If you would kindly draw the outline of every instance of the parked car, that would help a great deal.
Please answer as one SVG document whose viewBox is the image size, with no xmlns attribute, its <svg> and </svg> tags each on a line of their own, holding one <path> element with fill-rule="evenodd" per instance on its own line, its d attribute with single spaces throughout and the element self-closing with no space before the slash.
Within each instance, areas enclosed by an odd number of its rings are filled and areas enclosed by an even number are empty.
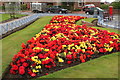
<svg viewBox="0 0 120 80">
<path fill-rule="evenodd" d="M 60 6 L 51 6 L 53 7 L 47 8 L 47 12 L 50 13 L 67 13 L 68 10 L 63 8 Z"/>
<path fill-rule="evenodd" d="M 86 4 L 88 5 L 84 5 L 82 9 L 84 10 L 82 11 L 86 11 L 87 8 L 91 8 L 96 6 L 93 4 Z"/>
<path fill-rule="evenodd" d="M 95 10 L 97 10 L 97 14 L 99 14 L 99 11 L 105 11 L 98 7 L 90 7 L 92 8 L 87 8 L 85 12 L 87 14 L 93 15 Z"/>
<path fill-rule="evenodd" d="M 32 12 L 36 13 L 45 12 L 46 12 L 46 10 L 47 4 L 45 3 L 31 3 L 32 8 Z"/>
</svg>

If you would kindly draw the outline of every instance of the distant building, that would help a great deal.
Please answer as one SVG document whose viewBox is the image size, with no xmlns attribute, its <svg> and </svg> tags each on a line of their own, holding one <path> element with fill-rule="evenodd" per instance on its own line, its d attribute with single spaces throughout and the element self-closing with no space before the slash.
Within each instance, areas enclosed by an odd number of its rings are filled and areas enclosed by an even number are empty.
<svg viewBox="0 0 120 80">
<path fill-rule="evenodd" d="M 100 1 L 102 0 L 78 0 L 78 2 L 75 2 L 74 5 L 74 9 L 80 8 L 87 4 L 93 4 L 97 7 L 100 7 L 101 3 Z"/>
<path fill-rule="evenodd" d="M 83 7 L 84 5 L 89 4 L 93 4 L 97 7 L 100 7 L 101 2 L 100 1 L 102 0 L 78 0 L 78 2 L 74 2 L 73 6 L 72 4 L 74 10 L 75 9 L 79 9 Z M 46 3 L 48 5 L 53 5 L 51 6 L 58 5 L 62 5 L 62 4 L 61 0 L 53 0 L 56 2 L 43 2 L 42 3 Z M 24 1 L 20 3 L 22 4 L 26 4 L 28 9 L 31 9 L 31 3 L 41 3 L 41 2 L 35 2 L 37 1 L 33 2 L 35 1 L 29 2 L 23 2 L 27 0 L 22 0 Z M 0 6 L 4 5 L 4 2 L 0 2 Z M 72 5 L 67 4 L 70 6 Z M 66 1 L 66 3 L 67 3 L 67 2 Z"/>
</svg>

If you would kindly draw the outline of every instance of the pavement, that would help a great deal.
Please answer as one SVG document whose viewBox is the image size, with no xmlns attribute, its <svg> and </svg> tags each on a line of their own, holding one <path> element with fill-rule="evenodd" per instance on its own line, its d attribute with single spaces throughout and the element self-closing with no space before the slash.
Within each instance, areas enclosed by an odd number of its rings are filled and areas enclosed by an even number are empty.
<svg viewBox="0 0 120 80">
<path fill-rule="evenodd" d="M 120 18 L 119 20 L 120 16 L 120 15 L 117 14 L 113 16 L 113 20 L 111 21 L 109 21 L 103 22 L 108 25 L 112 25 L 116 27 L 114 28 L 118 27 L 116 28 L 120 29 Z"/>
<path fill-rule="evenodd" d="M 68 15 L 81 16 L 92 18 L 94 16 L 92 15 L 88 15 L 83 12 L 84 11 L 79 11 L 66 14 L 62 14 L 54 13 L 33 13 L 30 11 L 23 11 L 25 12 L 21 12 L 21 14 L 26 14 L 30 16 L 34 14 L 38 14 L 40 16 L 49 16 L 62 15 L 66 15 L 67 16 Z M 120 28 L 120 21 L 118 19 L 120 16 L 120 15 L 115 15 L 114 14 L 113 19 L 112 21 L 103 22 L 108 25 L 112 25 L 118 28 Z M 3 14 L 5 12 L 0 12 L 0 14 Z M 21 17 L 20 19 L 22 19 Z M 12 21 L 11 20 L 11 22 L 12 22 Z"/>
</svg>

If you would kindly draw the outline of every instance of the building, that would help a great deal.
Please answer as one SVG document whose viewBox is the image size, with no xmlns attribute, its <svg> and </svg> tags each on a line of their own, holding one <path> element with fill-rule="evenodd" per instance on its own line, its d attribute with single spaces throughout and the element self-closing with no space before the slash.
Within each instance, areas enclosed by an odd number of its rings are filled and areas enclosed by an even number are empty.
<svg viewBox="0 0 120 80">
<path fill-rule="evenodd" d="M 79 0 L 75 2 L 72 2 L 72 5 L 71 2 L 66 2 L 66 7 L 69 7 L 67 8 L 71 7 L 74 8 L 70 10 L 81 9 L 84 5 L 89 4 L 93 4 L 97 7 L 100 7 L 101 2 L 100 1 L 102 0 Z M 58 5 L 63 6 L 63 2 L 60 2 L 63 0 L 54 0 L 54 2 L 51 1 L 50 3 L 50 0 L 46 2 L 41 2 L 44 3 L 46 3 L 48 5 L 53 5 L 51 6 Z M 22 0 L 24 1 L 20 3 L 22 4 L 26 4 L 27 5 L 27 9 L 31 9 L 31 3 L 42 3 L 40 2 L 38 2 L 37 0 L 37 2 L 33 0 L 32 2 L 24 2 L 27 0 Z M 1 2 L 0 5 L 3 5 L 4 3 L 5 2 Z"/>
<path fill-rule="evenodd" d="M 74 5 L 74 9 L 79 9 L 83 7 L 84 5 L 89 4 L 93 4 L 97 7 L 100 7 L 101 3 L 101 0 L 78 0 L 78 2 L 75 2 Z"/>
</svg>

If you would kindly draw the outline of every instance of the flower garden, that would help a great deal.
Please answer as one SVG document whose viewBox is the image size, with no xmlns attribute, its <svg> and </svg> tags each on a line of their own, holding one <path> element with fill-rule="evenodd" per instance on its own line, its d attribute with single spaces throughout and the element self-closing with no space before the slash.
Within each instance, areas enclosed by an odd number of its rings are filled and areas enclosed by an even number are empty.
<svg viewBox="0 0 120 80">
<path fill-rule="evenodd" d="M 64 16 L 58 15 L 60 16 L 54 16 L 50 22 L 50 24 L 47 24 L 42 30 L 42 31 L 37 34 L 29 40 L 28 40 L 26 44 L 22 43 L 21 47 L 23 48 L 13 57 L 13 61 L 10 64 L 10 71 L 9 69 L 10 74 L 25 76 L 36 77 L 42 75 L 46 75 L 59 69 L 59 67 L 69 66 L 70 65 L 78 63 L 83 63 L 91 59 L 93 59 L 101 56 L 104 55 L 120 51 L 120 35 L 116 34 L 116 33 L 98 29 L 92 28 L 85 25 L 77 25 L 75 24 L 78 20 L 86 18 L 87 17 L 75 16 Z"/>
</svg>

